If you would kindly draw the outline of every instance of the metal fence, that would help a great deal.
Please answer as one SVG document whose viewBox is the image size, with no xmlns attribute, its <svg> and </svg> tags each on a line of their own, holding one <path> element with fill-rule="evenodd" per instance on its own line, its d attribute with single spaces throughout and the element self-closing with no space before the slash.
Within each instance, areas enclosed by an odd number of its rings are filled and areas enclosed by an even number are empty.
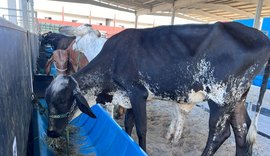
<svg viewBox="0 0 270 156">
<path fill-rule="evenodd" d="M 40 32 L 41 34 L 46 33 L 50 31 L 55 33 L 59 33 L 59 28 L 64 25 L 53 24 L 49 23 L 40 23 Z"/>
<path fill-rule="evenodd" d="M 40 27 L 37 18 L 37 13 L 36 11 L 32 11 L 28 10 L 26 12 L 26 16 L 23 16 L 23 10 L 19 9 L 6 8 L 0 7 L 0 10 L 6 12 L 1 16 L 5 19 L 8 20 L 13 23 L 21 27 L 22 27 L 30 32 L 35 34 L 39 34 L 40 30 Z M 11 15 L 7 13 L 8 11 L 12 11 L 16 14 L 15 15 L 13 14 Z M 14 19 L 12 20 L 10 19 Z M 15 22 L 14 20 L 15 19 Z"/>
</svg>

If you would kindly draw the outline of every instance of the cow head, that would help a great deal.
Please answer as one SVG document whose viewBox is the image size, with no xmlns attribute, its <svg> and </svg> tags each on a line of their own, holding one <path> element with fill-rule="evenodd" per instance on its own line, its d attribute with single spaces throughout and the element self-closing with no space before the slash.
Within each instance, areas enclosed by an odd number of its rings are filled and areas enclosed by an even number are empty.
<svg viewBox="0 0 270 156">
<path fill-rule="evenodd" d="M 45 67 L 45 71 L 48 76 L 50 73 L 50 69 L 51 69 L 50 67 L 53 62 L 55 65 L 56 70 L 57 68 L 58 74 L 61 74 L 66 75 L 67 73 L 68 67 L 68 63 L 69 59 L 68 52 L 65 50 L 61 50 L 59 49 L 54 51 L 52 56 L 51 57 L 47 62 Z"/>
<path fill-rule="evenodd" d="M 67 36 L 73 36 L 80 37 L 85 36 L 83 35 L 90 33 L 88 34 L 93 34 L 98 37 L 101 37 L 101 33 L 97 30 L 94 30 L 91 25 L 87 24 L 83 24 L 77 27 L 67 26 L 63 26 L 59 28 L 59 32 L 64 35 Z"/>
<path fill-rule="evenodd" d="M 81 93 L 78 85 L 76 81 L 73 77 L 69 76 L 64 76 L 60 75 L 52 82 L 46 90 L 45 97 L 45 99 L 48 105 L 48 116 L 49 118 L 47 134 L 50 137 L 59 137 L 65 129 L 71 116 L 70 115 L 74 112 L 76 107 L 77 107 L 84 113 L 93 118 L 97 118 L 96 117 L 91 110 L 86 100 Z"/>
</svg>

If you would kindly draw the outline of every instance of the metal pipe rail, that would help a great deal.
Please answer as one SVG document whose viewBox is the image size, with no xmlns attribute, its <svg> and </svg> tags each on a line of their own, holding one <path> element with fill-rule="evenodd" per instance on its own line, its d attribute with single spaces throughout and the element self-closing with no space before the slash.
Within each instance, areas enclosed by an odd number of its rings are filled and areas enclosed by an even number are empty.
<svg viewBox="0 0 270 156">
<path fill-rule="evenodd" d="M 11 11 L 16 11 L 16 14 L 16 15 L 11 15 L 5 14 L 7 13 L 2 14 L 2 17 L 5 19 L 10 21 L 9 17 L 15 17 L 16 19 L 16 23 L 12 22 L 15 24 L 23 28 L 32 33 L 38 34 L 40 32 L 40 28 L 37 17 L 37 12 L 35 11 L 27 10 L 28 17 L 26 19 L 21 15 L 17 15 L 18 14 L 20 14 L 24 11 L 21 9 L 8 8 L 0 7 L 0 10 L 4 10 L 8 12 L 8 11 L 13 10 Z"/>
</svg>

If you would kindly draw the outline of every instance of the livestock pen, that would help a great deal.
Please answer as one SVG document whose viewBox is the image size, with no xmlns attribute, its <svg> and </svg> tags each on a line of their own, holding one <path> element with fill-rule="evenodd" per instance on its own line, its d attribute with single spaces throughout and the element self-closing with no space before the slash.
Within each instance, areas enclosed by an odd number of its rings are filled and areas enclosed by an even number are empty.
<svg viewBox="0 0 270 156">
<path fill-rule="evenodd" d="M 29 136 L 31 129 L 31 121 L 32 111 L 33 111 L 31 102 L 32 84 L 32 76 L 36 66 L 35 63 L 38 56 L 38 36 L 35 34 L 29 32 L 24 29 L 9 22 L 0 18 L 0 45 L 1 49 L 0 66 L 0 98 L 1 109 L 0 130 L 0 141 L 2 146 L 0 148 L 0 155 L 11 155 L 16 153 L 19 155 L 27 155 L 28 140 L 30 140 L 31 136 Z"/>
<path fill-rule="evenodd" d="M 36 72 L 42 70 L 43 64 L 47 59 L 44 53 L 38 51 L 38 34 L 28 31 L 11 23 L 1 19 L 0 24 L 1 55 L 0 60 L 0 85 L 1 105 L 0 132 L 1 140 L 0 155 L 48 155 L 52 154 L 46 138 L 47 117 L 46 116 L 46 103 L 43 99 L 44 94 L 44 90 L 53 79 L 53 76 L 46 76 Z M 184 125 L 183 134 L 181 139 L 178 143 L 174 144 L 164 138 L 171 121 L 181 124 L 181 120 L 175 120 L 176 108 L 168 103 L 165 109 L 162 101 L 158 101 L 150 104 L 148 108 L 148 143 L 147 154 L 155 156 L 158 155 L 200 155 L 206 140 L 207 129 L 208 123 L 207 118 L 209 117 L 208 108 L 200 104 L 189 114 Z M 246 18 L 245 14 L 251 19 L 255 13 L 255 9 L 256 5 L 255 1 L 251 1 L 247 4 L 250 9 L 241 8 L 241 5 L 245 6 L 247 1 L 221 1 L 214 4 L 206 3 L 202 0 L 197 0 L 198 4 L 191 4 L 196 1 L 173 1 L 172 18 L 171 24 L 173 24 L 174 17 L 187 17 L 190 19 L 206 21 L 207 20 L 213 21 L 223 19 L 228 21 L 235 16 L 242 18 Z M 102 144 L 97 144 L 107 146 L 107 142 L 114 142 L 114 140 L 109 138 L 117 132 L 123 132 L 118 126 L 117 130 L 107 131 L 106 126 L 102 125 L 99 127 L 94 126 L 95 132 L 86 131 L 85 128 L 91 125 L 92 121 L 82 115 L 70 123 L 83 129 L 79 131 L 79 134 L 86 134 L 81 141 L 77 140 L 76 144 L 83 145 L 80 149 L 84 154 L 89 153 L 98 149 L 92 147 L 94 143 L 90 141 L 90 132 L 93 136 L 98 133 L 107 135 L 101 135 L 99 140 Z M 268 155 L 270 130 L 269 125 L 269 103 L 270 93 L 268 89 L 262 110 L 258 128 L 259 132 L 258 139 L 254 151 L 254 155 Z M 135 4 L 135 21 L 138 21 L 139 14 L 148 13 L 159 15 L 167 15 L 171 13 L 161 13 L 158 9 L 162 8 L 166 9 L 171 8 L 170 2 L 158 4 L 158 1 L 140 1 L 141 5 Z M 247 105 L 251 116 L 254 116 L 254 109 L 258 95 L 259 88 L 252 85 L 247 101 Z M 220 156 L 234 154 L 234 138 L 232 135 L 216 155 Z M 101 111 L 103 123 L 104 119 L 114 126 L 116 125 L 98 105 L 96 105 L 95 111 Z M 49 23 L 79 24 L 81 23 L 39 19 L 40 22 Z M 132 139 L 126 138 L 131 144 L 136 150 L 140 151 Z M 116 144 L 116 151 L 124 147 L 120 144 Z M 265 1 L 264 8 L 267 10 L 270 3 Z M 123 118 L 116 121 L 123 127 Z M 110 5 L 101 2 L 94 1 L 97 5 L 99 2 L 103 6 Z M 263 11 L 262 15 L 267 17 L 268 11 Z M 193 18 L 193 13 L 200 13 L 197 17 Z M 126 5 L 118 4 L 122 10 Z M 181 5 L 183 9 L 173 10 Z M 33 91 L 39 99 L 34 99 Z M 232 15 L 228 15 L 230 10 L 234 11 Z M 39 92 L 38 87 L 41 87 L 43 91 Z M 223 11 L 223 15 L 215 15 Z M 134 133 L 133 136 L 136 142 L 136 136 Z M 220 9 L 215 12 L 213 8 Z M 254 80 L 253 83 L 261 85 Z M 84 122 L 88 124 L 77 125 Z M 136 7 L 141 6 L 145 8 L 136 8 Z M 114 33 L 116 28 L 111 29 Z M 114 5 L 109 7 L 117 8 Z M 128 9 L 126 10 L 132 12 L 133 10 Z M 151 11 L 147 5 L 151 6 Z M 242 14 L 242 16 L 237 16 L 237 14 Z M 106 26 L 96 26 L 102 28 Z M 132 2 L 128 5 L 134 5 Z M 227 17 L 221 17 L 226 14 Z M 64 151 L 68 154 L 70 151 Z M 207 18 L 202 16 L 208 15 Z M 201 8 L 209 8 L 203 10 Z M 231 2 L 236 4 L 231 5 Z M 38 62 L 38 67 L 35 63 Z M 63 146 L 70 146 L 65 144 Z M 142 155 L 146 153 L 141 152 Z M 119 139 L 120 143 L 123 142 Z M 62 148 L 66 150 L 66 147 Z M 188 15 L 181 14 L 184 13 Z"/>
</svg>

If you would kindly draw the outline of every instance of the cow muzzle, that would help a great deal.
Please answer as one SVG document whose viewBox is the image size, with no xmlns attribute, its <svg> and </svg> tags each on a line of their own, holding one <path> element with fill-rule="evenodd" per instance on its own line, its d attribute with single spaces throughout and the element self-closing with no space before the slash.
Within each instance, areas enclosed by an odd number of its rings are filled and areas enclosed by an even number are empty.
<svg viewBox="0 0 270 156">
<path fill-rule="evenodd" d="M 53 131 L 47 130 L 47 136 L 53 138 L 57 138 L 61 136 L 61 134 L 55 131 Z"/>
</svg>

